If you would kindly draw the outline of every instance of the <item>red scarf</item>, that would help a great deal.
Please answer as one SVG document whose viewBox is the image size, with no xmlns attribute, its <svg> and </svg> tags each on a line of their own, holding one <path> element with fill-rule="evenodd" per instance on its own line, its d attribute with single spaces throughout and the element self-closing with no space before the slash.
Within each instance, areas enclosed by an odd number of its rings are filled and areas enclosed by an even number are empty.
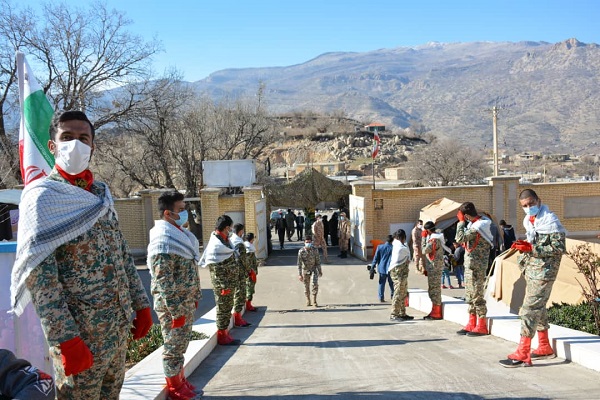
<svg viewBox="0 0 600 400">
<path fill-rule="evenodd" d="M 69 174 L 63 170 L 56 164 L 55 167 L 61 176 L 73 185 L 81 188 L 87 191 L 90 191 L 92 185 L 94 180 L 92 172 L 88 168 L 82 172 L 78 174 L 74 175 Z"/>
<path fill-rule="evenodd" d="M 435 239 L 429 239 L 430 242 L 432 242 L 432 252 L 428 254 L 427 255 L 430 261 L 434 261 L 435 257 L 437 240 Z"/>
<path fill-rule="evenodd" d="M 530 216 L 529 219 L 530 223 L 533 225 L 536 218 L 535 214 L 534 216 Z"/>
<path fill-rule="evenodd" d="M 228 242 L 228 236 L 226 232 L 225 231 L 221 231 L 217 230 L 215 232 L 226 242 Z"/>
<path fill-rule="evenodd" d="M 469 242 L 465 243 L 465 250 L 467 253 L 471 253 L 477 246 L 479 242 L 481 236 L 479 232 L 477 232 L 476 237 L 474 242 L 473 247 L 470 247 L 468 243 Z M 481 216 L 478 216 L 471 221 L 472 223 L 477 221 L 477 220 L 481 218 Z"/>
</svg>

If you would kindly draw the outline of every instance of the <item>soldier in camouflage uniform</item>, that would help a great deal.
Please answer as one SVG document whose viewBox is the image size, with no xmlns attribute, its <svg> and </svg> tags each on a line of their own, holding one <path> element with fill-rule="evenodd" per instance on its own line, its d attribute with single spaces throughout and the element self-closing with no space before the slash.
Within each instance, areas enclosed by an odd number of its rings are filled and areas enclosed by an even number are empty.
<svg viewBox="0 0 600 400">
<path fill-rule="evenodd" d="M 421 274 L 424 274 L 426 261 L 424 256 L 422 252 L 422 237 L 423 221 L 419 219 L 416 224 L 411 233 L 413 252 L 413 258 L 415 263 L 416 271 Z"/>
<path fill-rule="evenodd" d="M 246 282 L 251 270 L 249 255 L 246 250 L 242 237 L 244 236 L 244 224 L 238 223 L 233 226 L 233 233 L 230 237 L 231 246 L 235 249 L 238 256 L 237 280 L 234 295 L 234 303 L 233 307 L 234 325 L 240 327 L 246 327 L 252 325 L 245 320 L 244 320 L 241 313 L 246 301 Z"/>
<path fill-rule="evenodd" d="M 324 225 L 321 214 L 316 214 L 316 221 L 312 224 L 312 229 L 314 241 L 312 244 L 316 249 L 321 248 L 323 252 L 324 262 L 327 263 L 329 262 L 328 257 L 327 244 L 324 235 L 325 230 Z"/>
<path fill-rule="evenodd" d="M 407 280 L 409 272 L 410 252 L 405 243 L 406 239 L 406 234 L 404 230 L 400 229 L 394 233 L 393 248 L 392 253 L 387 273 L 392 277 L 395 289 L 392 301 L 392 311 L 390 317 L 391 320 L 400 320 L 405 321 L 414 319 L 414 317 L 406 314 L 406 300 L 408 295 L 407 286 Z"/>
<path fill-rule="evenodd" d="M 339 257 L 343 258 L 347 258 L 348 248 L 349 241 L 351 237 L 351 225 L 345 213 L 341 212 L 339 216 L 338 228 L 338 232 L 340 253 Z"/>
<path fill-rule="evenodd" d="M 548 331 L 549 326 L 546 306 L 559 270 L 561 259 L 566 250 L 565 236 L 566 231 L 555 214 L 550 211 L 533 190 L 525 189 L 520 194 L 519 201 L 526 215 L 523 222 L 527 237 L 526 241 L 518 240 L 510 247 L 519 251 L 518 264 L 526 282 L 526 288 L 524 301 L 519 313 L 521 320 L 521 340 L 516 351 L 500 362 L 504 367 L 530 366 L 532 359 L 553 358 L 555 354 L 549 342 Z M 536 330 L 538 335 L 538 348 L 530 353 L 531 347 L 531 339 L 535 336 Z"/>
<path fill-rule="evenodd" d="M 250 232 L 244 236 L 244 244 L 250 266 L 250 270 L 248 278 L 246 280 L 246 302 L 245 307 L 246 311 L 256 312 L 257 310 L 251 303 L 253 296 L 255 292 L 255 287 L 257 279 L 258 271 L 258 261 L 256 257 L 256 249 L 253 243 L 255 238 L 254 234 Z"/>
<path fill-rule="evenodd" d="M 163 367 L 171 400 L 185 400 L 194 398 L 198 393 L 194 392 L 194 388 L 186 379 L 184 373 L 184 355 L 190 341 L 195 310 L 201 295 L 197 264 L 199 257 L 199 243 L 192 233 L 181 228 L 189 220 L 183 195 L 175 190 L 162 193 L 157 201 L 161 218 L 150 231 L 150 239 L 147 262 L 151 275 L 151 290 L 154 300 L 154 308 L 158 316 L 164 341 L 163 354 Z"/>
<path fill-rule="evenodd" d="M 136 310 L 133 332 L 135 340 L 145 336 L 152 324 L 149 300 L 143 287 L 127 244 L 120 230 L 110 193 L 105 184 L 95 181 L 87 166 L 94 147 L 94 128 L 83 112 L 76 111 L 56 113 L 50 127 L 50 139 L 48 146 L 56 160 L 55 168 L 47 178 L 27 186 L 22 199 L 18 255 L 13 272 L 13 279 L 29 264 L 24 281 L 41 321 L 55 369 L 55 380 L 58 399 L 118 399 L 124 378 L 127 341 L 131 325 L 130 318 L 132 311 Z M 50 240 L 54 240 L 47 250 L 50 254 L 38 262 L 32 260 L 36 242 Z M 22 311 L 21 289 L 15 286 L 13 308 Z M 91 211 L 99 205 L 104 211 L 89 219 Z M 55 220 L 60 220 L 60 224 L 45 232 Z"/>
<path fill-rule="evenodd" d="M 200 266 L 209 268 L 211 277 L 217 310 L 216 313 L 217 338 L 218 344 L 225 345 L 239 345 L 240 341 L 231 337 L 229 333 L 229 325 L 231 321 L 231 313 L 234 301 L 233 297 L 235 288 L 239 279 L 239 268 L 236 254 L 229 240 L 229 235 L 232 229 L 233 221 L 228 215 L 222 215 L 217 220 L 215 231 L 211 234 L 201 259 Z"/>
<path fill-rule="evenodd" d="M 435 225 L 431 220 L 425 223 L 422 233 L 422 253 L 427 256 L 426 273 L 428 280 L 428 293 L 432 303 L 432 311 L 423 319 L 430 320 L 442 320 L 442 311 L 441 290 L 440 283 L 443 266 L 444 246 L 444 238 L 443 233 L 436 233 Z"/>
<path fill-rule="evenodd" d="M 311 276 L 313 285 L 312 288 L 313 302 L 315 307 L 318 307 L 317 299 L 318 289 L 318 278 L 322 276 L 322 269 L 318 249 L 315 248 L 312 243 L 312 237 L 309 235 L 305 235 L 305 246 L 299 250 L 297 263 L 298 269 L 299 281 L 304 283 L 305 289 L 305 294 L 307 301 L 306 305 L 311 307 L 310 286 Z"/>
<path fill-rule="evenodd" d="M 465 280 L 466 284 L 465 295 L 468 304 L 469 322 L 465 327 L 456 333 L 461 335 L 479 336 L 488 334 L 486 315 L 487 311 L 486 302 L 484 298 L 484 288 L 489 255 L 493 240 L 491 229 L 491 220 L 484 216 L 479 215 L 473 203 L 465 202 L 460 206 L 457 217 L 459 221 L 455 237 L 455 242 L 464 244 L 465 252 Z"/>
</svg>

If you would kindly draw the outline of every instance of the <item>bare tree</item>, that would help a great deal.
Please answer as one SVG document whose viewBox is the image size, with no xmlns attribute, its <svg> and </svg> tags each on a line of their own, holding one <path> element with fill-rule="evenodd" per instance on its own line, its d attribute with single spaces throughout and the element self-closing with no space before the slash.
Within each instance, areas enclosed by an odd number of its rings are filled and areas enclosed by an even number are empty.
<svg viewBox="0 0 600 400">
<path fill-rule="evenodd" d="M 408 178 L 418 181 L 420 184 L 432 186 L 453 186 L 467 184 L 480 183 L 486 175 L 490 172 L 481 155 L 470 148 L 459 144 L 455 141 L 441 139 L 429 145 L 421 147 L 413 153 L 408 162 L 406 168 L 406 173 Z"/>
</svg>

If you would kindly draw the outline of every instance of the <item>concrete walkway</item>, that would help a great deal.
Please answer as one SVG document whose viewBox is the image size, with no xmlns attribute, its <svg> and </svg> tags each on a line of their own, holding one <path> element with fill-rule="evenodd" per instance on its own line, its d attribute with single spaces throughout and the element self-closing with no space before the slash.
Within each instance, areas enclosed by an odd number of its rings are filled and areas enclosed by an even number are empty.
<svg viewBox="0 0 600 400">
<path fill-rule="evenodd" d="M 386 303 L 379 303 L 377 297 L 377 280 L 369 280 L 364 262 L 354 258 L 339 259 L 335 248 L 330 248 L 330 264 L 323 266 L 324 276 L 320 279 L 319 307 L 306 307 L 302 285 L 297 279 L 296 256 L 300 243 L 286 243 L 287 250 L 274 252 L 265 267 L 260 269 L 254 304 L 260 307 L 258 313 L 245 313 L 245 318 L 253 324 L 250 328 L 234 328 L 231 335 L 244 341 L 240 347 L 216 346 L 187 379 L 205 390 L 204 399 L 324 399 L 329 398 L 426 399 L 594 399 L 600 396 L 600 373 L 560 358 L 536 362 L 533 368 L 505 369 L 497 363 L 516 348 L 514 343 L 492 336 L 471 338 L 454 334 L 462 326 L 448 321 L 425 321 L 421 319 L 424 313 L 409 308 L 408 312 L 416 318 L 410 322 L 391 322 L 389 296 L 386 288 Z M 408 288 L 424 288 L 426 279 L 410 271 Z M 210 288 L 209 272 L 204 269 L 201 273 L 203 289 Z M 464 296 L 463 290 L 445 290 L 443 294 L 458 297 Z"/>
</svg>

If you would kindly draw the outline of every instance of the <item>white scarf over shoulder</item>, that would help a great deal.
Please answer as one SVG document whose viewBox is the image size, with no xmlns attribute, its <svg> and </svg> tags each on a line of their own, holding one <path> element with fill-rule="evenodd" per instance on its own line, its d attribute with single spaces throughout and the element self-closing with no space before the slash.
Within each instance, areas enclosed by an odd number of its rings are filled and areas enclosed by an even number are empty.
<svg viewBox="0 0 600 400">
<path fill-rule="evenodd" d="M 194 259 L 197 263 L 200 259 L 199 248 L 199 242 L 193 234 L 187 230 L 181 230 L 169 222 L 162 220 L 156 220 L 154 226 L 149 233 L 149 240 L 147 262 L 149 270 L 152 271 L 150 263 L 153 256 L 160 254 L 174 254 L 182 257 L 186 259 Z"/>
<path fill-rule="evenodd" d="M 19 233 L 17 242 L 16 259 L 12 269 L 11 284 L 11 304 L 12 310 L 18 317 L 31 300 L 31 295 L 26 287 L 25 282 L 31 272 L 60 246 L 76 238 L 91 229 L 98 220 L 110 212 L 116 216 L 113 199 L 107 186 L 99 181 L 93 184 L 101 187 L 105 190 L 101 197 L 73 185 L 48 179 L 40 179 L 30 184 L 23 190 L 19 207 Z"/>
<path fill-rule="evenodd" d="M 452 251 L 445 243 L 445 238 L 443 232 L 435 232 L 437 233 L 433 233 L 428 236 L 428 240 L 433 239 L 435 240 L 436 239 L 440 241 L 444 250 L 449 253 L 452 253 Z"/>
<path fill-rule="evenodd" d="M 550 211 L 546 205 L 542 205 L 532 225 L 528 215 L 526 215 L 523 221 L 524 228 L 526 229 L 527 241 L 534 244 L 538 233 L 539 234 L 562 233 L 567 233 L 565 228 L 564 228 L 556 215 Z"/>
<path fill-rule="evenodd" d="M 410 252 L 407 246 L 397 239 L 394 239 L 392 243 L 392 251 L 390 261 L 388 267 L 387 273 L 400 265 L 404 264 L 410 260 Z"/>
<path fill-rule="evenodd" d="M 234 249 L 222 243 L 213 231 L 210 237 L 209 241 L 201 257 L 199 264 L 200 266 L 205 268 L 207 265 L 212 264 L 219 263 L 224 261 L 231 257 L 234 253 Z"/>
<path fill-rule="evenodd" d="M 248 253 L 256 253 L 256 249 L 253 243 L 249 242 L 250 241 L 245 241 L 244 244 Z"/>
<path fill-rule="evenodd" d="M 494 248 L 493 240 L 493 236 L 491 232 L 491 220 L 485 216 L 481 216 L 477 221 L 472 221 L 467 225 L 467 229 L 473 229 L 477 230 L 480 235 Z"/>
</svg>

